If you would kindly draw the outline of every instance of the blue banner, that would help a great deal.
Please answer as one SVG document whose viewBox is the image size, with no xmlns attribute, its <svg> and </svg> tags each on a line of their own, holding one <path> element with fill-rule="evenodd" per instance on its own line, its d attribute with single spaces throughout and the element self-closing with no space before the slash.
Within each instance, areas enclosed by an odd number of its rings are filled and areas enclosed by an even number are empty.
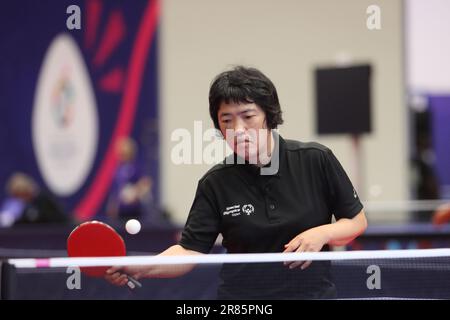
<svg viewBox="0 0 450 320">
<path fill-rule="evenodd" d="M 4 185 L 13 172 L 23 172 L 34 178 L 41 187 L 55 194 L 66 210 L 82 221 L 102 215 L 119 166 L 119 159 L 116 151 L 118 142 L 125 137 L 131 137 L 136 142 L 138 167 L 141 172 L 151 178 L 153 200 L 157 203 L 159 198 L 158 93 L 157 55 L 159 4 L 156 0 L 109 1 L 91 0 L 82 1 L 66 0 L 28 0 L 14 1 L 10 0 L 2 3 L 0 14 L 0 155 L 0 187 Z"/>
</svg>

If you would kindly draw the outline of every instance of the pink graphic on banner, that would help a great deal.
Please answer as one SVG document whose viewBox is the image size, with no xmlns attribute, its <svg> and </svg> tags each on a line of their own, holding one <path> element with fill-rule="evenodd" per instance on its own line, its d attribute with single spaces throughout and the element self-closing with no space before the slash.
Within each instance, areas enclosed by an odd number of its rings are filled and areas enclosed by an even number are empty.
<svg viewBox="0 0 450 320">
<path fill-rule="evenodd" d="M 158 23 L 159 13 L 159 1 L 154 0 L 149 2 L 142 17 L 141 22 L 132 51 L 127 75 L 125 76 L 124 92 L 122 96 L 120 111 L 117 117 L 118 121 L 115 128 L 106 153 L 99 170 L 85 196 L 74 210 L 77 218 L 81 220 L 86 220 L 94 216 L 105 198 L 117 167 L 117 157 L 115 153 L 115 147 L 120 138 L 129 136 L 134 119 L 146 64 L 151 44 L 155 37 Z M 99 63 L 108 57 L 109 49 L 104 49 L 97 59 Z M 104 46 L 110 48 L 111 44 Z"/>
</svg>

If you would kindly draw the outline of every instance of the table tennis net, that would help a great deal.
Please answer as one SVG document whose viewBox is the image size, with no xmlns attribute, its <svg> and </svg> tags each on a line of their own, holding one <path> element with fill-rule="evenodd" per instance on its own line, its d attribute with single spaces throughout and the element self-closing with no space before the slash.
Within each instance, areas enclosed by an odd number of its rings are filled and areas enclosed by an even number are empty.
<svg viewBox="0 0 450 320">
<path fill-rule="evenodd" d="M 450 249 L 428 249 L 422 250 L 336 251 L 332 252 L 275 254 L 213 254 L 197 256 L 180 256 L 168 257 L 143 255 L 111 258 L 13 258 L 3 257 L 2 270 L 2 297 L 8 299 L 146 299 L 183 300 L 220 299 L 247 300 L 322 299 L 450 299 Z M 187 264 L 195 264 L 194 269 L 185 275 L 174 278 L 163 278 L 141 279 L 143 287 L 132 292 L 124 287 L 115 287 L 101 278 L 92 278 L 78 273 L 79 267 L 114 265 L 131 265 L 162 266 L 168 272 Z M 286 262 L 311 261 L 310 266 L 303 270 L 299 268 L 290 269 L 283 263 Z"/>
</svg>

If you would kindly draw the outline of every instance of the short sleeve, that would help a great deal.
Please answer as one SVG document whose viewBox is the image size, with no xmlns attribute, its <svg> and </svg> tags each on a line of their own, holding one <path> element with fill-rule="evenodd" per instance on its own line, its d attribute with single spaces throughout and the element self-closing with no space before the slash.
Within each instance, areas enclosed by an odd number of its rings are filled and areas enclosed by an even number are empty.
<svg viewBox="0 0 450 320">
<path fill-rule="evenodd" d="M 213 196 L 206 189 L 205 183 L 201 181 L 198 185 L 195 197 L 186 222 L 179 244 L 183 247 L 187 249 L 203 253 L 208 253 L 212 248 L 219 233 L 220 219 Z"/>
<path fill-rule="evenodd" d="M 327 182 L 328 205 L 337 220 L 344 218 L 348 218 L 350 219 L 356 216 L 363 208 L 358 195 L 344 169 L 338 160 L 334 155 L 330 149 L 325 152 L 325 175 Z"/>
</svg>

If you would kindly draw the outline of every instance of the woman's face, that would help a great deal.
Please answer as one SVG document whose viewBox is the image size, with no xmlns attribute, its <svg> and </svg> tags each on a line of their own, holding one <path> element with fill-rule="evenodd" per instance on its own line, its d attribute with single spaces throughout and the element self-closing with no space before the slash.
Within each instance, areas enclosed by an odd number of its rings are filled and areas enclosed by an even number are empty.
<svg viewBox="0 0 450 320">
<path fill-rule="evenodd" d="M 270 153 L 268 149 L 268 142 L 270 135 L 270 130 L 268 130 L 266 122 L 266 116 L 263 110 L 257 105 L 253 103 L 248 104 L 242 103 L 223 103 L 220 106 L 218 112 L 218 119 L 220 130 L 230 146 L 236 154 L 253 164 L 259 164 L 261 158 Z"/>
</svg>

